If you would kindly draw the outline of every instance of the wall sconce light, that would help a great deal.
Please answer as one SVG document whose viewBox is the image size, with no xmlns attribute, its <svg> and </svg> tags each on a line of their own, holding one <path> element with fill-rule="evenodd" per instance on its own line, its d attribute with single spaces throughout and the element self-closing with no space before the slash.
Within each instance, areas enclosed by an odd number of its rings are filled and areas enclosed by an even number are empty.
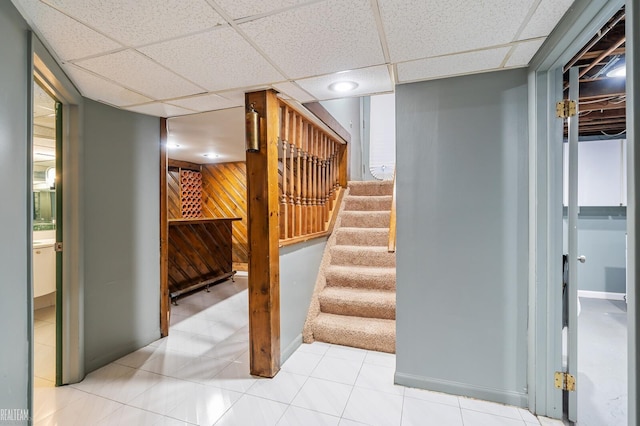
<svg viewBox="0 0 640 426">
<path fill-rule="evenodd" d="M 260 121 L 258 112 L 254 108 L 254 102 L 250 106 L 250 110 L 246 114 L 246 152 L 258 152 L 260 145 L 260 127 L 259 123 Z"/>
</svg>

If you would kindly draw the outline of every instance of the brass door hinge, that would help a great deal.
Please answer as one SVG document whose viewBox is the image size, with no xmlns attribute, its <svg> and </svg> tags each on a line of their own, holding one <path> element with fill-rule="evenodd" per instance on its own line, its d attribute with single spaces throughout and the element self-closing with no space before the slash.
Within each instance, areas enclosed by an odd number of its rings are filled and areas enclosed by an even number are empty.
<svg viewBox="0 0 640 426">
<path fill-rule="evenodd" d="M 566 118 L 571 117 L 576 115 L 577 110 L 577 106 L 575 101 L 567 99 L 561 101 L 556 104 L 556 114 L 558 118 Z"/>
<path fill-rule="evenodd" d="M 569 373 L 561 372 L 556 372 L 554 377 L 555 381 L 555 386 L 556 388 L 568 391 L 575 391 L 576 387 L 575 377 Z"/>
</svg>

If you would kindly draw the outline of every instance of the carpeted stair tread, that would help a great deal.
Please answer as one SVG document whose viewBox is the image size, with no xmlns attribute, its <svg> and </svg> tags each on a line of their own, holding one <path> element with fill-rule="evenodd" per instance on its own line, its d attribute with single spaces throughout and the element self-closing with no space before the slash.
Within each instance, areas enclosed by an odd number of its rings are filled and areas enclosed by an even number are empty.
<svg viewBox="0 0 640 426">
<path fill-rule="evenodd" d="M 386 211 L 390 210 L 392 201 L 392 195 L 372 196 L 358 196 L 348 195 L 344 197 L 344 210 L 349 211 Z"/>
<path fill-rule="evenodd" d="M 377 351 L 395 353 L 396 255 L 388 252 L 389 224 L 393 190 L 393 181 L 369 181 L 365 182 L 349 182 L 349 187 L 342 201 L 334 230 L 327 243 L 322 260 L 303 332 L 303 341 L 310 342 L 314 340 Z"/>
<path fill-rule="evenodd" d="M 351 181 L 347 183 L 350 191 L 348 195 L 368 195 L 373 196 L 388 195 L 392 195 L 393 191 L 393 181 Z"/>
<path fill-rule="evenodd" d="M 331 265 L 338 265 L 367 266 L 396 267 L 396 258 L 395 253 L 389 253 L 387 247 L 372 246 L 358 246 L 336 245 L 330 248 L 331 252 Z"/>
<path fill-rule="evenodd" d="M 313 335 L 316 340 L 336 344 L 366 349 L 391 353 L 395 353 L 395 320 L 366 318 L 320 313 L 316 318 L 313 325 Z"/>
<path fill-rule="evenodd" d="M 341 227 L 379 228 L 388 228 L 390 221 L 390 211 L 343 211 L 342 216 Z"/>
<path fill-rule="evenodd" d="M 319 295 L 319 299 L 321 312 L 340 315 L 346 315 L 360 317 L 388 319 L 395 319 L 395 304 L 396 300 L 395 291 L 363 289 L 343 287 L 326 287 Z"/>
<path fill-rule="evenodd" d="M 329 265 L 325 270 L 326 287 L 349 287 L 365 289 L 382 290 L 396 290 L 396 271 L 394 267 L 378 267 L 356 266 Z"/>
<path fill-rule="evenodd" d="M 336 236 L 336 244 L 339 245 L 372 246 L 388 246 L 388 240 L 389 228 L 368 228 L 346 227 L 341 227 L 335 230 Z"/>
</svg>

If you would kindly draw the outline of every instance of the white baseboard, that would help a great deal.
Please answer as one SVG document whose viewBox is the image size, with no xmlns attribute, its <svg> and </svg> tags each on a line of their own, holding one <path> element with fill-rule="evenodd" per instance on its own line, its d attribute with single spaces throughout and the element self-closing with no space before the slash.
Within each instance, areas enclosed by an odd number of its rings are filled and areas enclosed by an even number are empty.
<svg viewBox="0 0 640 426">
<path fill-rule="evenodd" d="M 611 300 L 617 300 L 624 301 L 626 295 L 625 293 L 605 292 L 596 291 L 578 290 L 578 296 L 586 298 L 604 299 Z"/>
<path fill-rule="evenodd" d="M 284 350 L 281 350 L 281 364 L 285 364 L 284 363 L 300 346 L 303 342 L 302 341 L 302 334 L 300 334 L 294 338 L 287 346 Z"/>
<path fill-rule="evenodd" d="M 506 390 L 483 387 L 465 383 L 456 382 L 433 378 L 398 372 L 396 371 L 394 378 L 394 383 L 404 386 L 457 395 L 499 403 L 517 406 L 525 408 L 528 407 L 528 395 L 524 393 Z"/>
</svg>

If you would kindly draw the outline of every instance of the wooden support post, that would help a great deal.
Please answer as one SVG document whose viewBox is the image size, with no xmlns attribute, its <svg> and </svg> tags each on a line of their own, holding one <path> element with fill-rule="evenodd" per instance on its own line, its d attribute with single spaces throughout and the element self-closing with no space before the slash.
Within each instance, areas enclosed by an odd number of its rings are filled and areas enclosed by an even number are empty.
<svg viewBox="0 0 640 426">
<path fill-rule="evenodd" d="M 160 329 L 162 338 L 169 334 L 169 325 L 170 305 L 168 279 L 168 209 L 167 176 L 168 171 L 167 154 L 167 139 L 168 131 L 166 118 L 161 118 L 160 121 Z"/>
<path fill-rule="evenodd" d="M 338 183 L 342 188 L 346 188 L 348 181 L 347 171 L 348 165 L 347 146 L 346 144 L 340 145 L 339 149 L 338 158 L 338 170 L 339 168 L 338 177 Z"/>
<path fill-rule="evenodd" d="M 244 96 L 247 107 L 253 104 L 260 117 L 260 148 L 258 152 L 246 153 L 249 256 L 248 264 L 250 369 L 250 374 L 265 377 L 274 377 L 280 369 L 280 311 L 279 288 L 279 230 L 278 145 L 279 107 L 277 95 L 273 90 L 248 93 Z"/>
</svg>

